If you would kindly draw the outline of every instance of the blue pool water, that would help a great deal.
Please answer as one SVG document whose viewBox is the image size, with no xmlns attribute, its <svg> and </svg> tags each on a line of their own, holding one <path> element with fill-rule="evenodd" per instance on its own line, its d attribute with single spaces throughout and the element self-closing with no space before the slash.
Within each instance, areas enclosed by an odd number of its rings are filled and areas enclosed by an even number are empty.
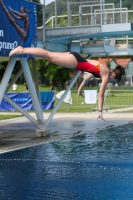
<svg viewBox="0 0 133 200">
<path fill-rule="evenodd" d="M 0 155 L 0 200 L 75 200 L 133 200 L 133 124 L 110 129 L 67 139 L 51 142 L 28 148 Z"/>
</svg>

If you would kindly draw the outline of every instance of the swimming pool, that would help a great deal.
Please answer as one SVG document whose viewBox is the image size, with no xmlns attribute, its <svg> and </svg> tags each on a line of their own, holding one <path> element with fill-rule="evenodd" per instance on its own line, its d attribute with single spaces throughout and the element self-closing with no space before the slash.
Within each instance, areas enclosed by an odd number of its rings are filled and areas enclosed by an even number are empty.
<svg viewBox="0 0 133 200">
<path fill-rule="evenodd" d="M 104 130 L 78 136 L 47 143 L 0 155 L 0 199 L 3 200 L 79 200 L 133 200 L 133 124 L 123 126 Z"/>
</svg>

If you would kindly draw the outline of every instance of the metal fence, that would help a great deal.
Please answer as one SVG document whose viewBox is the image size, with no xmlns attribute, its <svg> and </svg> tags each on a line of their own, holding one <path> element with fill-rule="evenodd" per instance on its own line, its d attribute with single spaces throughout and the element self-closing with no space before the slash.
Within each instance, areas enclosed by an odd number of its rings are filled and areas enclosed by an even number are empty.
<svg viewBox="0 0 133 200">
<path fill-rule="evenodd" d="M 100 1 L 97 3 L 93 1 L 95 3 L 91 4 L 89 4 L 91 3 L 86 1 L 84 2 L 70 2 L 66 5 L 66 13 L 67 11 L 68 15 L 57 15 L 57 5 L 56 3 L 54 8 L 55 10 L 55 16 L 53 16 L 47 20 L 45 24 L 46 24 L 47 27 L 66 27 L 66 24 L 68 24 L 68 26 L 91 25 L 109 24 L 126 23 L 132 22 L 133 16 L 133 10 L 129 10 L 125 7 L 116 8 L 114 3 L 108 3 L 100 4 Z"/>
<path fill-rule="evenodd" d="M 133 105 L 133 90 L 106 90 L 105 94 L 104 101 L 103 109 L 107 111 L 110 109 L 123 108 L 128 107 L 132 107 Z M 63 110 L 74 109 L 80 109 L 84 111 L 88 110 L 86 111 L 94 111 L 98 110 L 98 90 L 97 93 L 97 102 L 94 104 L 87 104 L 85 103 L 85 99 L 86 98 L 82 97 L 77 98 L 77 92 L 76 90 L 72 90 L 71 92 L 72 104 L 64 103 L 64 101 L 61 105 L 59 109 L 65 109 Z M 55 102 L 55 107 L 59 100 L 56 99 Z"/>
</svg>

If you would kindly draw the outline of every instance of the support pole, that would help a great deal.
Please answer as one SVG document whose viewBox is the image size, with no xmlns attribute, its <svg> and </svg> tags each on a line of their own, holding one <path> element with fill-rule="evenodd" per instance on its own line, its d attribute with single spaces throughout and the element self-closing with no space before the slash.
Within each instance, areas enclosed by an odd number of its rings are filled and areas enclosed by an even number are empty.
<svg viewBox="0 0 133 200">
<path fill-rule="evenodd" d="M 36 125 L 38 124 L 38 122 L 24 110 L 13 101 L 8 97 L 5 95 L 4 94 L 4 99 L 15 108 L 26 117 L 33 123 Z"/>
<path fill-rule="evenodd" d="M 57 27 L 57 0 L 55 0 L 55 27 Z"/>
<path fill-rule="evenodd" d="M 11 57 L 9 61 L 6 69 L 1 82 L 0 87 L 0 105 L 1 103 L 1 102 L 5 93 L 6 89 L 12 73 L 13 69 L 15 65 L 16 61 L 17 58 L 13 57 Z"/>
<path fill-rule="evenodd" d="M 37 97 L 35 89 L 31 75 L 28 64 L 26 58 L 20 58 L 20 60 L 23 70 L 26 81 L 28 86 L 32 101 L 36 114 L 38 121 L 39 126 L 40 124 L 40 129 L 45 129 L 44 122 L 43 114 L 42 110 L 40 106 L 40 104 Z"/>
<path fill-rule="evenodd" d="M 103 24 L 107 24 L 107 19 L 106 21 L 107 18 L 105 16 L 105 7 L 104 0 L 103 0 L 102 4 L 103 2 Z"/>
<path fill-rule="evenodd" d="M 32 59 L 32 63 L 34 76 L 34 79 L 36 91 L 40 105 L 41 107 L 41 100 L 40 95 L 39 86 L 37 74 L 36 66 L 35 59 Z"/>
<path fill-rule="evenodd" d="M 45 20 L 46 22 L 45 15 L 45 0 L 43 0 L 44 4 L 43 9 L 43 41 L 44 43 L 46 39 L 45 36 Z"/>
<path fill-rule="evenodd" d="M 82 26 L 82 3 L 79 7 L 79 26 Z"/>
<path fill-rule="evenodd" d="M 91 8 L 91 25 L 95 24 L 92 22 L 94 21 L 93 18 L 92 9 L 92 5 Z"/>
<path fill-rule="evenodd" d="M 113 6 L 113 25 L 115 23 L 114 14 L 114 3 Z"/>
<path fill-rule="evenodd" d="M 122 1 L 120 0 L 120 23 L 122 23 Z"/>
<path fill-rule="evenodd" d="M 5 93 L 7 93 L 10 89 L 12 86 L 15 81 L 16 83 L 16 81 L 20 76 L 22 73 L 22 67 L 18 72 L 10 83 L 7 87 Z"/>
<path fill-rule="evenodd" d="M 65 92 L 62 96 L 58 103 L 50 115 L 46 122 L 46 129 L 48 125 L 57 111 L 64 99 L 70 90 L 73 86 L 77 79 L 81 73 L 81 71 L 78 71 L 74 78 L 70 84 Z"/>
<path fill-rule="evenodd" d="M 68 20 L 68 26 L 71 26 L 71 20 L 70 7 L 69 0 L 67 0 L 67 8 Z"/>
<path fill-rule="evenodd" d="M 101 26 L 101 33 L 102 31 L 103 20 L 102 7 L 102 0 L 100 0 L 100 20 L 101 24 L 100 22 Z"/>
</svg>

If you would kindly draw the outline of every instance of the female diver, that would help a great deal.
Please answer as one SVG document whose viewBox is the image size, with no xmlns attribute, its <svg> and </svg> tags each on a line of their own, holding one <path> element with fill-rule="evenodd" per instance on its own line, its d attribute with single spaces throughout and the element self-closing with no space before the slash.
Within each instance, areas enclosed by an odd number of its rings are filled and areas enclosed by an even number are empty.
<svg viewBox="0 0 133 200">
<path fill-rule="evenodd" d="M 30 11 L 26 9 L 22 6 L 20 9 L 20 12 L 17 11 L 12 9 L 13 8 L 9 7 L 9 12 L 7 9 L 4 4 L 2 0 L 0 0 L 0 4 L 2 7 L 2 9 L 5 13 L 10 23 L 16 30 L 22 41 L 25 42 L 27 39 L 29 35 L 29 30 L 30 28 L 28 16 L 26 13 L 27 12 L 31 13 L 33 11 Z M 23 21 L 24 23 L 24 27 L 22 28 L 15 20 Z"/>
<path fill-rule="evenodd" d="M 103 118 L 102 114 L 102 110 L 104 99 L 104 93 L 108 82 L 119 82 L 123 74 L 124 76 L 125 74 L 125 73 L 124 69 L 120 66 L 119 65 L 114 68 L 116 69 L 111 70 L 105 65 L 102 64 L 96 60 L 87 60 L 82 57 L 77 53 L 75 52 L 68 52 L 64 53 L 56 52 L 51 52 L 44 49 L 38 48 L 24 48 L 20 46 L 11 51 L 9 55 L 10 56 L 28 54 L 33 55 L 39 57 L 41 57 L 53 63 L 61 66 L 67 68 L 76 69 L 80 71 L 82 71 L 89 72 L 89 73 L 82 82 L 78 90 L 78 97 L 81 93 L 81 90 L 88 80 L 93 76 L 97 77 L 102 79 L 102 81 L 99 93 L 98 104 L 99 111 L 98 118 L 104 119 Z"/>
</svg>

